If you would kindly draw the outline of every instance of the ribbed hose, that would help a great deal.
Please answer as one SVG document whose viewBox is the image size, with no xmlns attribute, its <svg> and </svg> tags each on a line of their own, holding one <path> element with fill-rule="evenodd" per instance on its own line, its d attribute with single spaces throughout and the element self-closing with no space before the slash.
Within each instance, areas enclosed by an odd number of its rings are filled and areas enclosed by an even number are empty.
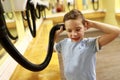
<svg viewBox="0 0 120 80">
<path fill-rule="evenodd" d="M 27 8 L 26 12 L 25 10 L 27 19 L 28 26 L 30 30 L 32 36 L 35 37 L 36 37 L 36 18 L 34 10 L 34 8 L 33 4 L 30 3 L 30 1 L 27 2 L 27 5 L 26 10 Z M 31 14 L 31 20 L 30 20 L 30 16 Z M 33 29 L 32 27 L 33 25 Z M 30 13 L 29 12 L 30 10 Z M 32 23 L 31 21 L 32 20 Z"/>
<path fill-rule="evenodd" d="M 40 7 L 37 6 L 36 10 L 35 8 L 34 10 L 36 18 L 40 19 L 41 17 L 41 12 L 40 14 L 41 10 L 40 12 Z"/>
<path fill-rule="evenodd" d="M 99 0 L 97 0 L 97 2 L 94 1 L 96 0 L 92 0 L 93 11 L 94 9 L 95 11 L 99 9 Z"/>
<path fill-rule="evenodd" d="M 13 36 L 10 32 L 6 26 L 7 35 L 8 33 L 9 38 L 13 40 L 17 40 L 18 38 L 17 34 L 16 36 Z"/>
<path fill-rule="evenodd" d="M 6 28 L 5 29 L 6 23 L 5 25 L 4 20 L 3 13 L 4 13 L 3 9 L 1 5 L 1 1 L 0 4 L 0 42 L 3 47 L 13 59 L 17 61 L 20 65 L 29 70 L 34 71 L 40 71 L 46 68 L 48 65 L 52 57 L 54 42 L 54 37 L 56 30 L 60 29 L 61 26 L 64 26 L 64 24 L 55 25 L 51 30 L 49 36 L 49 41 L 47 54 L 45 60 L 40 64 L 34 64 L 27 60 L 15 47 L 9 39 L 7 35 Z"/>
<path fill-rule="evenodd" d="M 0 25 L 1 29 L 0 27 L 0 32 L 2 35 L 0 38 L 0 42 L 4 49 L 8 52 L 10 56 L 16 60 L 20 65 L 29 70 L 34 71 L 40 71 L 46 68 L 48 65 L 52 57 L 54 42 L 54 37 L 56 30 L 60 29 L 60 26 L 63 25 L 64 27 L 64 24 L 56 25 L 51 29 L 49 36 L 49 41 L 48 50 L 45 60 L 40 64 L 34 64 L 29 61 L 22 55 L 21 54 L 15 47 L 9 39 L 5 32 L 5 29 L 3 24 Z M 2 21 L 1 18 L 0 21 Z"/>
<path fill-rule="evenodd" d="M 28 26 L 31 33 L 31 34 L 33 37 L 36 37 L 36 19 L 35 19 L 34 12 L 32 13 L 32 11 L 30 10 L 30 14 L 29 14 L 29 10 L 26 11 L 27 23 L 28 23 Z M 31 20 L 30 20 L 30 14 L 31 14 Z M 32 20 L 32 21 L 31 20 Z M 33 27 L 32 26 L 33 26 Z"/>
<path fill-rule="evenodd" d="M 5 26 L 6 30 L 8 35 L 10 39 L 14 40 L 18 39 L 18 36 L 14 36 L 10 33 L 9 29 Z M 0 17 L 3 17 L 2 19 L 3 19 L 5 25 L 6 25 L 6 22 L 4 18 L 4 15 Z"/>
</svg>

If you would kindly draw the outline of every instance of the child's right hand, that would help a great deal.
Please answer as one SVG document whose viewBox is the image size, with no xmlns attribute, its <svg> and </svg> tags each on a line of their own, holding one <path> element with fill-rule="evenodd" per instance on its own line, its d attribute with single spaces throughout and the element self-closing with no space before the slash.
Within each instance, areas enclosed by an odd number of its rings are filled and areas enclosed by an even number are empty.
<svg viewBox="0 0 120 80">
<path fill-rule="evenodd" d="M 61 26 L 60 29 L 55 32 L 55 37 L 54 41 L 58 40 L 57 39 L 61 32 L 62 33 L 64 31 L 63 28 L 63 26 Z"/>
</svg>

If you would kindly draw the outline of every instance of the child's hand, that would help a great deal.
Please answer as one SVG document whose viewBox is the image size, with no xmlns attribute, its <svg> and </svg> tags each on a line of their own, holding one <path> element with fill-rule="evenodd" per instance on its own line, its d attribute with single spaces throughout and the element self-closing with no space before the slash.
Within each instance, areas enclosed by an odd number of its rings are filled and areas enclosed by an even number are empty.
<svg viewBox="0 0 120 80">
<path fill-rule="evenodd" d="M 88 29 L 92 27 L 93 25 L 92 21 L 87 19 L 85 21 L 85 27 Z"/>
<path fill-rule="evenodd" d="M 59 30 L 57 30 L 55 34 L 55 38 L 54 40 L 55 42 L 60 34 L 61 33 L 63 32 L 63 26 L 61 26 Z"/>
</svg>

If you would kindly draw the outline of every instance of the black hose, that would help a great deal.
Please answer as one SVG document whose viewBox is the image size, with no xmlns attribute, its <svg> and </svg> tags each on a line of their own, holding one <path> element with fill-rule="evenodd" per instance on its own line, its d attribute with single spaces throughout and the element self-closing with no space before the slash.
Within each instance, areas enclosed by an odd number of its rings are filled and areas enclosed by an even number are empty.
<svg viewBox="0 0 120 80">
<path fill-rule="evenodd" d="M 44 9 L 45 19 L 46 17 L 46 12 L 45 11 L 46 6 L 42 5 L 38 5 L 37 3 L 38 14 L 37 16 L 37 11 L 35 9 L 33 4 L 29 2 L 31 1 L 29 0 L 28 0 L 25 13 L 26 13 L 26 19 L 23 15 L 23 19 L 26 20 L 27 20 L 28 26 L 31 33 L 33 37 L 36 37 L 36 18 L 40 19 L 39 18 L 43 15 L 41 15 L 41 11 L 43 11 Z M 31 15 L 31 20 L 30 18 Z M 22 14 L 23 14 L 23 13 L 22 12 Z M 32 28 L 32 26 L 33 26 L 33 27 Z"/>
<path fill-rule="evenodd" d="M 67 3 L 68 9 L 70 12 L 70 4 L 71 6 L 70 2 Z"/>
<path fill-rule="evenodd" d="M 97 11 L 99 8 L 99 0 L 97 0 L 95 3 L 95 0 L 92 0 L 93 10 Z"/>
<path fill-rule="evenodd" d="M 70 7 L 72 6 L 72 9 L 75 9 L 75 0 L 74 0 L 73 4 L 70 3 L 72 2 L 67 2 L 67 6 L 69 11 L 71 10 Z"/>
<path fill-rule="evenodd" d="M 26 10 L 26 14 L 28 26 L 31 33 L 33 37 L 36 37 L 36 20 L 34 14 L 31 14 L 32 12 L 31 10 L 29 15 L 29 10 Z M 32 19 L 30 19 L 30 13 L 31 15 L 31 17 Z M 30 21 L 32 20 L 32 22 Z M 32 27 L 33 25 L 33 29 Z"/>
<path fill-rule="evenodd" d="M 26 12 L 27 21 L 29 29 L 33 37 L 36 37 L 36 25 L 35 18 L 32 18 L 30 21 L 30 16 L 29 18 L 30 15 L 28 9 Z M 33 16 L 32 15 L 34 14 L 32 14 L 31 13 L 31 17 L 35 17 Z M 33 25 L 33 29 L 32 27 Z M 31 21 L 32 20 L 32 23 Z"/>
<path fill-rule="evenodd" d="M 8 35 L 10 39 L 14 40 L 18 39 L 18 35 L 14 36 L 11 34 L 7 27 L 6 26 L 6 30 Z"/>
<path fill-rule="evenodd" d="M 30 32 L 32 36 L 32 37 L 36 37 L 36 17 L 39 18 L 41 16 L 39 12 L 39 15 L 37 15 L 36 10 L 35 12 L 34 6 L 31 2 L 30 4 L 30 0 L 27 1 L 26 11 L 22 12 L 24 11 L 21 12 L 22 16 L 23 19 L 27 21 Z M 25 15 L 26 15 L 26 16 L 25 17 Z"/>
<path fill-rule="evenodd" d="M 8 29 L 7 26 L 5 26 L 7 33 L 10 39 L 14 40 L 18 39 L 18 36 L 13 36 Z M 4 24 L 6 25 L 6 20 L 5 22 L 4 16 L 0 16 L 3 17 Z"/>
<path fill-rule="evenodd" d="M 20 52 L 16 49 L 7 36 L 8 35 L 5 35 L 1 37 L 0 38 L 0 42 L 4 49 L 8 52 L 11 57 L 12 55 L 12 59 L 13 57 L 20 65 L 29 70 L 34 71 L 40 71 L 46 68 L 48 65 L 51 59 L 53 51 L 54 41 L 54 37 L 56 30 L 60 29 L 60 26 L 65 24 L 59 24 L 61 25 L 57 25 L 52 28 L 49 35 L 49 40 L 48 51 L 45 59 L 44 62 L 43 62 L 40 64 L 34 64 L 30 62 L 23 56 L 22 57 L 22 53 L 21 55 Z"/>
<path fill-rule="evenodd" d="M 43 18 L 43 15 L 41 15 L 44 10 L 44 18 L 46 18 L 46 13 L 45 8 L 49 9 L 44 5 L 41 5 L 37 4 L 37 8 L 39 13 L 39 16 L 37 16 L 37 13 L 35 13 L 37 18 L 41 17 L 42 16 Z"/>
<path fill-rule="evenodd" d="M 35 9 L 34 10 L 36 18 L 40 19 L 41 17 L 41 10 L 40 12 L 41 7 L 37 5 L 37 8 Z"/>
<path fill-rule="evenodd" d="M 54 42 L 54 37 L 56 30 L 60 29 L 61 26 L 64 26 L 64 24 L 59 24 L 54 26 L 51 30 L 49 36 L 49 42 L 47 54 L 45 60 L 40 64 L 34 64 L 27 60 L 15 47 L 9 39 L 7 35 L 6 28 L 5 29 L 6 24 L 4 22 L 3 12 L 4 14 L 3 9 L 0 3 L 0 42 L 4 49 L 8 52 L 11 57 L 17 61 L 20 65 L 29 70 L 34 71 L 40 71 L 46 68 L 48 65 L 52 57 Z M 65 28 L 64 29 L 65 31 Z"/>
<path fill-rule="evenodd" d="M 36 37 L 36 16 L 35 16 L 34 5 L 30 3 L 30 0 L 27 3 L 26 11 L 25 12 L 26 12 L 26 18 L 27 18 L 27 21 L 30 31 L 33 37 Z M 30 20 L 30 15 L 31 15 L 31 20 Z M 29 13 L 29 11 L 31 12 Z M 32 28 L 33 25 L 33 28 Z M 31 20 L 32 20 L 32 21 Z"/>
</svg>

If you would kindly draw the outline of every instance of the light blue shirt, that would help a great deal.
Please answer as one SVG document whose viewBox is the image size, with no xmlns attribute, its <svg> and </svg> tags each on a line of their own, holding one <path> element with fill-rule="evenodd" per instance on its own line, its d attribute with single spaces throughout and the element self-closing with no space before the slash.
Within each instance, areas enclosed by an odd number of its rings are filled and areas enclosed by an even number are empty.
<svg viewBox="0 0 120 80">
<path fill-rule="evenodd" d="M 72 42 L 71 39 L 67 38 L 63 40 L 58 43 L 57 43 L 55 47 L 59 54 L 60 52 L 62 55 L 64 67 L 64 73 L 67 80 L 96 80 L 96 70 L 95 72 L 96 66 L 96 54 L 95 54 L 99 49 L 98 42 L 97 38 L 85 38 L 79 42 Z"/>
</svg>

